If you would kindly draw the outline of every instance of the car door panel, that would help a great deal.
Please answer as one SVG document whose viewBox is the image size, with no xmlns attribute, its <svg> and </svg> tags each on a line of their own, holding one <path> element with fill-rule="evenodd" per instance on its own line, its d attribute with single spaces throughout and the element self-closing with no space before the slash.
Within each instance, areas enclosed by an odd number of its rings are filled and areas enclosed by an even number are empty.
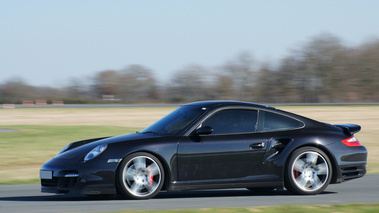
<svg viewBox="0 0 379 213">
<path fill-rule="evenodd" d="M 254 175 L 254 171 L 264 155 L 266 149 L 267 139 L 265 135 L 258 133 L 251 133 L 247 134 L 215 135 L 184 137 L 179 144 L 178 149 L 178 178 L 181 181 L 196 180 L 223 179 L 232 178 L 240 178 Z"/>
</svg>

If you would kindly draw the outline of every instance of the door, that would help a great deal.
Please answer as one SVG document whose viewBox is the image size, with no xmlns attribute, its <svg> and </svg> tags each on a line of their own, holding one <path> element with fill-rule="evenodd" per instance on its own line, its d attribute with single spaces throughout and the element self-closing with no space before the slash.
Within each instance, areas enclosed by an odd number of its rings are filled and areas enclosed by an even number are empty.
<svg viewBox="0 0 379 213">
<path fill-rule="evenodd" d="M 216 112 L 211 115 L 202 122 L 198 127 L 211 127 L 213 130 L 212 134 L 200 135 L 194 133 L 187 137 L 183 137 L 178 146 L 178 181 L 203 180 L 218 179 L 241 178 L 254 175 L 254 171 L 264 155 L 267 143 L 267 139 L 264 134 L 256 133 L 257 125 L 257 110 L 239 109 L 225 109 Z"/>
</svg>

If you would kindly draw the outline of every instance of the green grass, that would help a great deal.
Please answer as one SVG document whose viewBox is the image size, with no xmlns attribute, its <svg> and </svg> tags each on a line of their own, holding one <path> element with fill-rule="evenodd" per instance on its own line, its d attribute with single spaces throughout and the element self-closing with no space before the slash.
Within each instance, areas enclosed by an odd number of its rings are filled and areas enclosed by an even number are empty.
<svg viewBox="0 0 379 213">
<path fill-rule="evenodd" d="M 4 180 L 0 182 L 0 185 L 9 185 L 26 184 L 35 184 L 40 183 L 40 179 L 38 178 L 34 178 L 36 179 L 28 179 L 16 180 L 10 179 Z"/>
<path fill-rule="evenodd" d="M 71 142 L 92 138 L 119 135 L 136 131 L 142 129 L 138 128 L 115 127 L 109 126 L 35 126 L 37 125 L 29 126 L 17 125 L 15 126 L 0 126 L 0 128 L 18 130 L 15 132 L 0 133 L 0 184 L 36 183 L 38 183 L 38 175 L 39 167 L 45 162 L 56 155 L 61 149 Z"/>
<path fill-rule="evenodd" d="M 172 210 L 150 211 L 122 211 L 117 213 L 180 213 L 253 213 L 257 212 L 262 213 L 305 213 L 303 212 L 312 213 L 371 213 L 375 213 L 379 212 L 379 202 L 374 204 L 348 204 L 326 205 L 301 205 L 303 206 L 295 205 L 286 205 L 271 207 L 267 207 L 233 208 L 217 208 L 185 210 Z"/>
</svg>

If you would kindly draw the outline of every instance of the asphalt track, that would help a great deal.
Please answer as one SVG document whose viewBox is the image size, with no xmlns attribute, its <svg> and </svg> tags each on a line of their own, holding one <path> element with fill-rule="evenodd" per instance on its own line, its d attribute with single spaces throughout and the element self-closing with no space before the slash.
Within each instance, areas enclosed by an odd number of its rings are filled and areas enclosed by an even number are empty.
<svg viewBox="0 0 379 213">
<path fill-rule="evenodd" d="M 249 191 L 245 189 L 211 190 L 176 192 L 161 192 L 155 198 L 148 200 L 128 200 L 118 197 L 112 199 L 98 198 L 90 198 L 86 196 L 72 196 L 48 194 L 40 193 L 40 188 L 39 184 L 16 185 L 6 185 L 0 186 L 0 212 L 28 212 L 32 213 L 57 212 L 112 212 L 126 210 L 157 210 L 190 209 L 221 207 L 252 207 L 282 205 L 312 204 L 321 205 L 335 204 L 356 203 L 379 203 L 379 174 L 368 174 L 365 177 L 340 184 L 330 185 L 323 194 L 312 196 L 304 196 L 292 195 L 285 191 L 275 191 L 265 194 L 260 194 Z"/>
</svg>

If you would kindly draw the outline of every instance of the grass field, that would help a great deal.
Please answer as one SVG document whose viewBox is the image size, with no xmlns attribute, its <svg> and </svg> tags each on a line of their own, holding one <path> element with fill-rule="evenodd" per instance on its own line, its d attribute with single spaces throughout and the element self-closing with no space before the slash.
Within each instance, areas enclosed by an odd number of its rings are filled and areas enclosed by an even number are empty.
<svg viewBox="0 0 379 213">
<path fill-rule="evenodd" d="M 13 129 L 18 131 L 14 132 L 0 133 L 0 184 L 33 183 L 37 183 L 38 179 L 39 169 L 42 164 L 54 156 L 67 144 L 74 141 L 90 138 L 123 134 L 140 130 L 172 111 L 175 108 L 155 108 L 147 107 L 145 108 L 107 108 L 85 109 L 43 109 L 39 108 L 31 109 L 0 109 L 0 129 Z M 279 108 L 306 116 L 321 121 L 335 124 L 338 123 L 354 123 L 362 125 L 362 131 L 356 135 L 364 146 L 369 149 L 369 160 L 368 171 L 371 173 L 379 173 L 379 147 L 376 143 L 379 138 L 379 106 L 319 106 L 315 107 L 311 106 L 293 107 L 287 106 Z"/>
<path fill-rule="evenodd" d="M 264 213 L 302 213 L 306 212 L 311 213 L 377 213 L 379 210 L 379 204 L 349 204 L 341 205 L 326 205 L 325 206 L 319 205 L 305 205 L 301 206 L 291 205 L 286 205 L 271 207 L 232 208 L 214 208 L 206 209 L 190 210 L 192 209 L 184 210 L 180 210 L 146 211 L 122 211 L 119 213 L 257 213 L 255 212 Z"/>
</svg>

